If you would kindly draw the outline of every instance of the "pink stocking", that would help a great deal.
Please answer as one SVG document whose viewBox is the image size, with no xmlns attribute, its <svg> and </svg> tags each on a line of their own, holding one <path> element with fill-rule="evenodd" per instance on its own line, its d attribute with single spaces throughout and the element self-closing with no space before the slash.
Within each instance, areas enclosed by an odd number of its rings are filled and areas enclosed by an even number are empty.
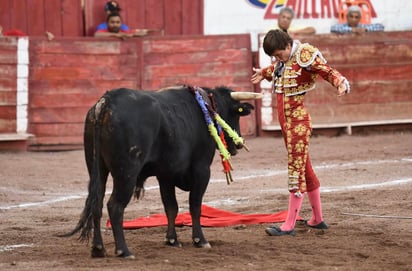
<svg viewBox="0 0 412 271">
<path fill-rule="evenodd" d="M 294 229 L 297 217 L 298 217 L 301 207 L 304 196 L 304 194 L 301 195 L 301 197 L 296 197 L 294 193 L 290 193 L 288 211 L 287 215 L 286 220 L 282 225 L 280 228 L 283 231 L 289 231 L 293 229 Z"/>
<path fill-rule="evenodd" d="M 307 192 L 309 200 L 312 210 L 312 215 L 311 219 L 307 222 L 310 225 L 316 225 L 322 222 L 323 220 L 322 210 L 321 205 L 320 192 L 320 188 L 316 188 L 315 190 L 308 192 Z"/>
</svg>

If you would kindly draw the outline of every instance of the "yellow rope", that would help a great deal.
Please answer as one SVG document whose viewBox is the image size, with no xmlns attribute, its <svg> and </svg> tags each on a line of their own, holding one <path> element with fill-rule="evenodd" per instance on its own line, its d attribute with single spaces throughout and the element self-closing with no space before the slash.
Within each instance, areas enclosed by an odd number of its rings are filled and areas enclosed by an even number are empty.
<svg viewBox="0 0 412 271">
<path fill-rule="evenodd" d="M 217 130 L 214 125 L 213 123 L 208 125 L 208 128 L 211 135 L 214 139 L 217 144 L 219 150 L 224 160 L 230 160 L 230 154 L 218 135 Z"/>
<path fill-rule="evenodd" d="M 238 145 L 243 145 L 244 143 L 244 141 L 242 137 L 239 137 L 239 136 L 236 131 L 233 130 L 218 114 L 214 114 L 216 115 L 214 116 L 216 120 L 232 139 L 235 144 Z"/>
</svg>

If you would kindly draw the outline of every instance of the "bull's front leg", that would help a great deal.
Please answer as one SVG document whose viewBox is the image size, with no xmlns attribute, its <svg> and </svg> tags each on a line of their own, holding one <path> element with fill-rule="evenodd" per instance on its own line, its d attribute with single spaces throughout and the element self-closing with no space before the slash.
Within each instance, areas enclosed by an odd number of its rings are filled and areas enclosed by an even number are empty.
<svg viewBox="0 0 412 271">
<path fill-rule="evenodd" d="M 204 236 L 201 225 L 200 221 L 201 213 L 201 207 L 203 195 L 204 192 L 198 193 L 195 192 L 197 191 L 191 191 L 190 194 L 189 198 L 190 212 L 192 220 L 192 236 L 193 244 L 195 247 L 206 248 L 211 248 L 211 246 Z"/>
<path fill-rule="evenodd" d="M 176 231 L 175 226 L 175 222 L 178 212 L 178 206 L 175 193 L 175 187 L 163 183 L 159 180 L 161 196 L 162 201 L 167 218 L 168 222 L 165 244 L 170 246 L 177 247 L 182 247 L 182 245 L 178 240 Z"/>
</svg>

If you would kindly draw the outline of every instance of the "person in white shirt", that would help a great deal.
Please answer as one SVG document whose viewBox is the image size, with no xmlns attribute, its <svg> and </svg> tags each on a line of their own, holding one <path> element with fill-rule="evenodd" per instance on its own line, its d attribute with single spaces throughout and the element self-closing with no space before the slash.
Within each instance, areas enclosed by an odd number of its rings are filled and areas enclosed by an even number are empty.
<svg viewBox="0 0 412 271">
<path fill-rule="evenodd" d="M 280 10 L 278 18 L 277 25 L 272 29 L 279 29 L 284 31 L 288 33 L 289 35 L 294 34 L 313 34 L 317 33 L 315 28 L 311 26 L 303 27 L 292 25 L 292 21 L 294 17 L 294 12 L 291 8 L 287 7 L 285 7 Z"/>
</svg>

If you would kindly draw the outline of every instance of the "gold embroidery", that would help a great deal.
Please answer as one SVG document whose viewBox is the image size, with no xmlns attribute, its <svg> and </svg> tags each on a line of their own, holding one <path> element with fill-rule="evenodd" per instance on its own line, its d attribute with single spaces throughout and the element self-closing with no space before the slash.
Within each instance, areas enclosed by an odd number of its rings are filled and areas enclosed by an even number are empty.
<svg viewBox="0 0 412 271">
<path fill-rule="evenodd" d="M 307 144 L 310 134 L 310 123 L 307 121 L 311 119 L 303 105 L 304 99 L 304 95 L 295 95 L 293 96 L 284 97 L 283 111 L 285 116 L 285 122 L 282 123 L 284 131 L 286 143 L 286 147 L 288 154 L 288 190 L 292 192 L 300 191 L 301 193 L 306 192 L 306 183 L 305 172 L 308 148 Z"/>
<path fill-rule="evenodd" d="M 302 67 L 307 67 L 311 65 L 315 60 L 317 55 L 321 56 L 319 50 L 311 45 L 307 44 L 302 44 L 295 53 L 289 61 L 285 63 L 285 70 L 282 76 L 276 80 L 276 92 L 280 93 L 284 92 L 286 97 L 306 92 L 314 88 L 317 74 L 307 74 L 302 77 L 303 72 Z"/>
<path fill-rule="evenodd" d="M 304 140 L 299 140 L 297 144 L 295 146 L 295 151 L 299 153 L 305 152 L 305 145 L 303 141 Z"/>
<path fill-rule="evenodd" d="M 294 167 L 299 170 L 300 169 L 301 169 L 303 164 L 303 160 L 302 157 L 295 157 L 295 159 L 293 163 Z"/>
<path fill-rule="evenodd" d="M 300 136 L 302 136 L 306 134 L 307 129 L 305 125 L 301 124 L 297 125 L 294 129 L 294 132 Z"/>
<path fill-rule="evenodd" d="M 264 77 L 271 78 L 272 76 L 272 72 L 274 72 L 270 69 L 267 69 L 266 72 L 266 76 Z"/>
<path fill-rule="evenodd" d="M 296 51 L 297 60 L 296 58 L 296 60 L 300 67 L 307 67 L 311 65 L 315 60 L 316 57 L 319 57 L 322 61 L 326 63 L 326 61 L 323 57 L 319 50 L 315 47 L 307 43 L 300 45 Z"/>
<path fill-rule="evenodd" d="M 303 120 L 306 114 L 306 110 L 300 106 L 292 113 L 292 116 L 298 119 L 299 120 Z M 295 97 L 299 96 L 300 95 L 296 95 Z"/>
</svg>

